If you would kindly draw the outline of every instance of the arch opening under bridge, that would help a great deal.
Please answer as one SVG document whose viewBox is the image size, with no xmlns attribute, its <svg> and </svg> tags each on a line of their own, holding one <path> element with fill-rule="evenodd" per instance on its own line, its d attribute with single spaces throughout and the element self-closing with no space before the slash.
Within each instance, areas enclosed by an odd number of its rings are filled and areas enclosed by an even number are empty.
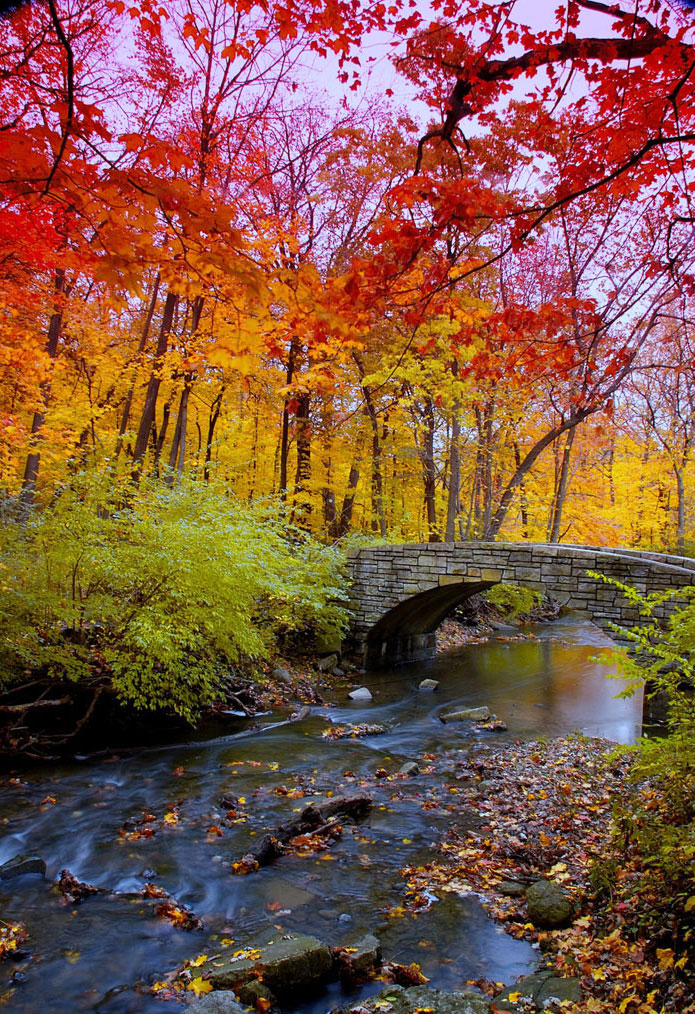
<svg viewBox="0 0 695 1014">
<path fill-rule="evenodd" d="M 619 588 L 588 575 L 590 570 L 647 593 L 695 585 L 695 559 L 631 550 L 548 544 L 460 542 L 376 546 L 356 551 L 349 559 L 353 621 L 350 634 L 351 648 L 359 653 L 368 668 L 421 660 L 435 654 L 435 630 L 460 602 L 501 582 L 525 585 L 545 594 L 609 631 L 611 622 L 627 628 L 640 622 L 638 610 L 626 600 Z M 670 606 L 659 607 L 664 619 Z"/>
</svg>

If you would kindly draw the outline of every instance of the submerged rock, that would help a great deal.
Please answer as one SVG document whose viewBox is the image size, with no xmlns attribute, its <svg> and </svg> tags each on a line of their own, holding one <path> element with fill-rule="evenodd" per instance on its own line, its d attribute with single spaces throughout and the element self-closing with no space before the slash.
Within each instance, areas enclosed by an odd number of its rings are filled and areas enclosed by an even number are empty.
<svg viewBox="0 0 695 1014">
<path fill-rule="evenodd" d="M 414 761 L 408 761 L 403 764 L 399 770 L 399 773 L 410 776 L 414 776 L 419 774 L 420 770 L 419 765 Z"/>
<path fill-rule="evenodd" d="M 386 1010 L 391 1014 L 413 1014 L 417 1011 L 425 1010 L 434 1014 L 489 1014 L 491 1008 L 489 1000 L 481 994 L 473 991 L 447 992 L 423 986 L 416 986 L 405 989 L 396 985 L 392 985 L 377 995 L 368 998 L 353 1006 L 346 1006 L 333 1011 L 332 1014 L 353 1014 L 358 1011 L 362 1014 L 382 1014 Z"/>
<path fill-rule="evenodd" d="M 568 892 L 558 885 L 546 879 L 541 879 L 532 884 L 526 891 L 526 896 L 529 918 L 537 926 L 547 928 L 556 928 L 564 926 L 570 922 L 573 912 L 573 904 Z"/>
<path fill-rule="evenodd" d="M 518 1012 L 523 998 L 527 998 L 535 1004 L 538 1009 L 543 1009 L 551 1000 L 564 1001 L 575 1003 L 581 1002 L 582 996 L 578 979 L 557 977 L 550 969 L 532 974 L 523 978 L 513 985 L 508 987 L 494 998 L 494 1003 L 499 1012 Z M 520 993 L 520 997 L 510 1000 L 509 994 L 515 995 Z"/>
<path fill-rule="evenodd" d="M 262 976 L 263 982 L 280 1000 L 289 999 L 326 981 L 333 971 L 333 960 L 329 948 L 315 937 L 299 934 L 277 935 L 240 953 L 231 947 L 214 959 L 201 966 L 200 973 L 217 990 L 237 990 Z"/>
<path fill-rule="evenodd" d="M 368 688 L 365 687 L 361 687 L 349 692 L 348 696 L 350 699 L 359 701 L 364 700 L 372 700 L 372 695 Z"/>
<path fill-rule="evenodd" d="M 440 716 L 443 723 L 468 720 L 479 721 L 487 721 L 491 715 L 489 708 L 485 705 L 480 707 L 463 709 Z"/>
<path fill-rule="evenodd" d="M 15 856 L 0 866 L 0 880 L 6 880 L 26 874 L 34 874 L 45 875 L 46 869 L 46 863 L 41 857 L 29 854 L 20 854 Z"/>
<path fill-rule="evenodd" d="M 427 678 L 422 680 L 419 685 L 418 689 L 422 691 L 434 691 L 438 689 L 439 685 L 439 681 L 432 679 Z"/>
</svg>

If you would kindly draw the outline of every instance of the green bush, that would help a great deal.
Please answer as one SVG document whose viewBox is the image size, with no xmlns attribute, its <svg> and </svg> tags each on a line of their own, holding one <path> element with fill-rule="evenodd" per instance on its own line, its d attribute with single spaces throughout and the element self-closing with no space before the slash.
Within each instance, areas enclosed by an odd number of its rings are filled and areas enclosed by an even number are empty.
<svg viewBox="0 0 695 1014">
<path fill-rule="evenodd" d="M 625 881 L 624 891 L 647 902 L 643 909 L 656 926 L 667 911 L 680 929 L 681 939 L 692 944 L 695 909 L 695 588 L 677 589 L 670 593 L 645 596 L 612 580 L 643 615 L 644 623 L 632 629 L 615 628 L 630 644 L 630 650 L 616 649 L 603 655 L 600 660 L 615 665 L 617 675 L 628 682 L 620 696 L 629 696 L 642 687 L 646 695 L 665 695 L 668 731 L 664 737 L 641 740 L 636 749 L 630 777 L 634 788 L 629 804 L 616 809 L 612 847 L 622 864 L 632 871 Z M 654 615 L 658 606 L 675 599 L 683 599 L 663 626 Z"/>
<path fill-rule="evenodd" d="M 484 593 L 485 600 L 508 619 L 513 619 L 519 616 L 528 614 L 535 607 L 543 601 L 543 595 L 539 592 L 524 586 L 510 583 L 508 584 L 497 584 Z"/>
<path fill-rule="evenodd" d="M 36 511 L 26 523 L 9 522 L 0 527 L 0 684 L 6 686 L 37 672 L 60 679 L 87 682 L 108 681 L 120 699 L 142 709 L 169 708 L 191 721 L 214 699 L 230 666 L 242 659 L 264 657 L 278 635 L 302 629 L 323 635 L 346 627 L 345 579 L 341 555 L 287 524 L 282 506 L 273 500 L 247 506 L 213 487 L 184 478 L 171 485 L 142 478 L 138 485 L 118 485 L 106 474 L 82 474 L 63 487 L 46 510 Z"/>
</svg>

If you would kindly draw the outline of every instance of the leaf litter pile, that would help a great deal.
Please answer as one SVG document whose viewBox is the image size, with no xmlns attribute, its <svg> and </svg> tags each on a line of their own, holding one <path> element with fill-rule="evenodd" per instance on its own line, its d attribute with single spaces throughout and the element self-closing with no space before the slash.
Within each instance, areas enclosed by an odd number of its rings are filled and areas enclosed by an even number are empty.
<svg viewBox="0 0 695 1014">
<path fill-rule="evenodd" d="M 466 785 L 461 795 L 481 816 L 478 829 L 452 827 L 439 848 L 440 858 L 423 866 L 404 868 L 406 902 L 392 914 L 416 914 L 431 903 L 433 890 L 476 894 L 491 914 L 511 935 L 536 943 L 556 975 L 580 977 L 583 996 L 582 1003 L 563 1002 L 562 1010 L 569 1014 L 695 1014 L 695 977 L 692 964 L 694 899 L 680 899 L 680 926 L 684 933 L 670 933 L 667 926 L 656 936 L 648 923 L 655 897 L 631 887 L 645 871 L 632 868 L 629 855 L 611 866 L 613 881 L 610 891 L 596 891 L 597 873 L 615 858 L 614 806 L 649 794 L 649 786 L 628 787 L 631 752 L 606 741 L 575 736 L 565 739 L 526 743 L 453 761 L 456 780 Z M 529 920 L 524 893 L 528 885 L 543 877 L 563 887 L 574 904 L 574 915 L 568 928 L 543 931 Z M 493 995 L 500 986 L 480 979 L 475 984 Z M 535 1009 L 523 995 L 515 996 L 519 1011 Z M 441 756 L 436 765 L 452 769 L 452 753 Z"/>
</svg>

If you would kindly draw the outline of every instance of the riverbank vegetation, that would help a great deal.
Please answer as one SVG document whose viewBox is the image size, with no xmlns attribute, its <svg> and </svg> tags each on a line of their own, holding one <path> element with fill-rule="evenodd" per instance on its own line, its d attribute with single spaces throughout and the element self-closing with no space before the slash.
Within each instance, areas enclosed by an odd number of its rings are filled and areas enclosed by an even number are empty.
<svg viewBox="0 0 695 1014">
<path fill-rule="evenodd" d="M 118 484 L 109 474 L 82 473 L 61 486 L 45 508 L 14 520 L 6 518 L 0 530 L 0 682 L 8 748 L 31 745 L 31 720 L 51 714 L 78 695 L 83 711 L 62 734 L 69 741 L 91 714 L 102 695 L 134 709 L 171 713 L 193 723 L 208 706 L 225 700 L 237 674 L 263 680 L 263 663 L 300 631 L 303 638 L 339 638 L 347 622 L 343 554 L 294 526 L 281 502 L 269 500 L 246 504 L 213 486 L 181 477 L 174 485 L 143 477 L 137 484 Z"/>
</svg>

